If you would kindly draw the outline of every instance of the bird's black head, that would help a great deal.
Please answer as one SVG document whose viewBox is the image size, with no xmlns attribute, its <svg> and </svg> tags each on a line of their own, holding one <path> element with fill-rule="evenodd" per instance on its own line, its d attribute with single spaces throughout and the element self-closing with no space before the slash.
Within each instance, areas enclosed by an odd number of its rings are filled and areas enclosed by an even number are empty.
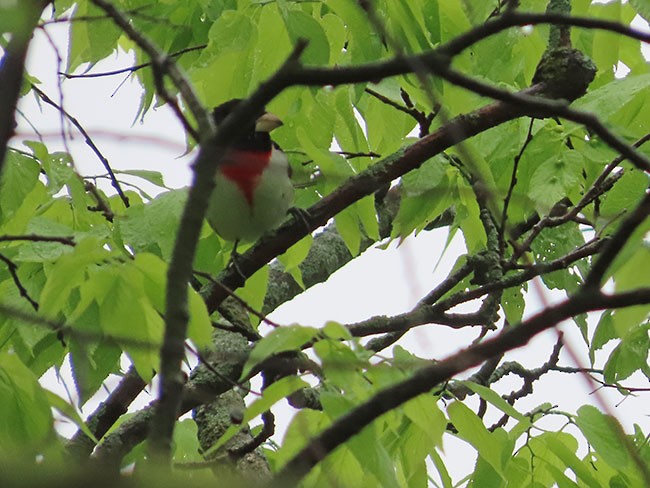
<svg viewBox="0 0 650 488">
<path fill-rule="evenodd" d="M 283 124 L 276 116 L 265 111 L 264 107 L 262 107 L 255 121 L 238 131 L 238 136 L 233 142 L 233 146 L 239 149 L 260 150 L 270 150 L 272 146 L 272 142 L 269 135 L 269 131 Z M 235 110 L 242 100 L 237 98 L 225 102 L 214 108 L 212 114 L 215 124 L 218 126 Z"/>
<path fill-rule="evenodd" d="M 242 99 L 236 98 L 223 103 L 214 108 L 212 114 L 214 121 L 217 126 L 221 124 L 225 120 L 227 116 L 231 114 L 242 101 Z"/>
</svg>

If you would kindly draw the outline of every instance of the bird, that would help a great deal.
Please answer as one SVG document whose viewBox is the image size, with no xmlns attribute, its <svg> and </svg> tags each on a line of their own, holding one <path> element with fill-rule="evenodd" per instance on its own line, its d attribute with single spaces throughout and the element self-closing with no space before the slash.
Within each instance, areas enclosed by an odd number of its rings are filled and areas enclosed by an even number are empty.
<svg viewBox="0 0 650 488">
<path fill-rule="evenodd" d="M 294 188 L 292 183 L 289 162 L 285 154 L 270 137 L 270 132 L 283 124 L 279 118 L 262 108 L 259 115 L 251 125 L 243 128 L 229 144 L 229 148 L 217 168 L 215 176 L 215 187 L 211 195 L 206 212 L 206 219 L 213 230 L 225 240 L 234 242 L 232 256 L 236 255 L 237 244 L 241 242 L 254 242 L 264 233 L 280 224 L 287 215 L 292 206 L 294 198 Z M 217 128 L 232 111 L 241 103 L 242 99 L 233 99 L 214 108 L 212 116 Z"/>
</svg>

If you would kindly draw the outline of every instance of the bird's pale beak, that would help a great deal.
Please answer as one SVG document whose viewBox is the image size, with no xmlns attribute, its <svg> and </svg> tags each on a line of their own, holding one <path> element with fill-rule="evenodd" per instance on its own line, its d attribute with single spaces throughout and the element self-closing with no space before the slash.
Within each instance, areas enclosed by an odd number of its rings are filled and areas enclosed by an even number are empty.
<svg viewBox="0 0 650 488">
<path fill-rule="evenodd" d="M 270 132 L 275 129 L 283 125 L 283 122 L 275 115 L 271 113 L 266 112 L 256 120 L 255 131 L 258 132 Z"/>
</svg>

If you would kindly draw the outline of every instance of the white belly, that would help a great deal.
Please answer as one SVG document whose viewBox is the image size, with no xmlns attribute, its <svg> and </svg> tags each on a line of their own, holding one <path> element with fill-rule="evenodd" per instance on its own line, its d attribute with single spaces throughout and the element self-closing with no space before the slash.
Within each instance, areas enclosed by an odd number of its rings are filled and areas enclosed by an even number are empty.
<svg viewBox="0 0 650 488">
<path fill-rule="evenodd" d="M 289 174 L 289 168 L 286 156 L 280 151 L 274 149 L 270 163 L 262 174 L 253 194 L 252 206 L 247 200 L 240 187 L 233 181 L 220 173 L 217 174 L 214 190 L 211 197 L 206 218 L 213 229 L 225 240 L 251 242 L 259 238 L 263 233 L 279 225 L 284 219 L 293 202 L 294 190 Z"/>
</svg>

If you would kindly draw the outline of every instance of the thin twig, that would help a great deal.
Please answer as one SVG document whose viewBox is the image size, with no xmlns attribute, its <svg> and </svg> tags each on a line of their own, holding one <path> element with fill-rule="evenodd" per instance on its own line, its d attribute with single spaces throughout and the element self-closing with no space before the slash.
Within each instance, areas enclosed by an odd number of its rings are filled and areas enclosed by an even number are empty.
<svg viewBox="0 0 650 488">
<path fill-rule="evenodd" d="M 14 235 L 10 235 L 6 234 L 4 235 L 0 235 L 0 242 L 13 241 L 21 241 L 44 242 L 56 242 L 73 247 L 77 244 L 72 236 L 47 236 L 34 234 Z"/>
<path fill-rule="evenodd" d="M 4 254 L 0 253 L 0 260 L 5 263 L 15 285 L 19 292 L 22 297 L 26 299 L 35 311 L 38 311 L 39 305 L 30 295 L 27 290 L 22 283 L 18 275 L 18 267 L 11 259 L 7 258 Z"/>
<path fill-rule="evenodd" d="M 504 198 L 503 208 L 499 230 L 499 242 L 500 252 L 502 256 L 505 251 L 505 233 L 509 204 L 513 194 L 514 188 L 517 183 L 517 175 L 519 164 L 524 152 L 532 140 L 533 138 L 532 131 L 535 118 L 531 118 L 526 138 L 514 160 L 510 183 L 505 197 Z"/>
<path fill-rule="evenodd" d="M 93 73 L 74 74 L 59 71 L 58 74 L 63 76 L 67 79 L 96 78 L 107 77 L 127 73 L 133 73 L 147 67 L 152 67 L 153 63 L 151 62 L 147 62 L 120 69 L 108 71 Z M 171 58 L 177 57 L 189 52 L 203 49 L 207 47 L 207 44 L 203 44 L 182 49 L 166 55 Z"/>
<path fill-rule="evenodd" d="M 65 110 L 62 106 L 55 102 L 42 91 L 36 85 L 32 84 L 31 88 L 35 91 L 42 100 L 56 109 L 70 121 L 84 137 L 86 143 L 98 158 L 110 176 L 111 184 L 116 191 L 126 208 L 130 207 L 128 198 L 124 193 L 120 186 L 119 182 L 115 176 L 108 160 L 102 153 L 93 141 L 89 134 L 77 119 Z"/>
</svg>

